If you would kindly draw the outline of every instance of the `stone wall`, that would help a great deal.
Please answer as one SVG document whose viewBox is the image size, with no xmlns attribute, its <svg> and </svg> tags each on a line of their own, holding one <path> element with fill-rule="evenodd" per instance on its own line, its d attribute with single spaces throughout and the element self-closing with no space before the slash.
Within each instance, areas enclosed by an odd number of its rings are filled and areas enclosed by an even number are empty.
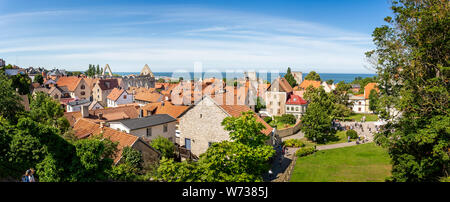
<svg viewBox="0 0 450 202">
<path fill-rule="evenodd" d="M 300 121 L 298 122 L 292 127 L 287 128 L 279 130 L 276 131 L 278 132 L 276 132 L 279 137 L 282 138 L 296 134 L 300 129 L 301 127 L 301 123 Z"/>
</svg>

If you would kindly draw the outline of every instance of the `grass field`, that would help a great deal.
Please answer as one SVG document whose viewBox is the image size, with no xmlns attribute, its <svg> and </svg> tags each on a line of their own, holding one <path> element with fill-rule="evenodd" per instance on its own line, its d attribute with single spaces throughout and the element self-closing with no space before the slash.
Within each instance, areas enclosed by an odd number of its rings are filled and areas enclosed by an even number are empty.
<svg viewBox="0 0 450 202">
<path fill-rule="evenodd" d="M 341 143 L 347 142 L 347 138 L 346 131 L 338 131 L 336 134 L 336 139 L 328 140 L 327 143 L 323 144 L 317 144 L 313 142 L 308 140 L 306 137 L 300 139 L 306 144 L 306 146 L 322 145 L 325 145 Z M 351 141 L 355 141 L 355 139 L 351 139 Z"/>
<path fill-rule="evenodd" d="M 312 155 L 304 157 L 298 158 L 292 174 L 291 181 L 294 182 L 380 182 L 384 181 L 386 177 L 390 176 L 391 166 L 389 157 L 386 151 L 373 143 L 335 149 L 319 151 Z"/>
<path fill-rule="evenodd" d="M 348 117 L 344 118 L 344 121 L 350 121 L 354 119 L 354 120 L 359 122 L 363 116 L 366 116 L 366 122 L 373 122 L 378 120 L 378 115 L 374 114 L 356 114 L 352 115 Z"/>
</svg>

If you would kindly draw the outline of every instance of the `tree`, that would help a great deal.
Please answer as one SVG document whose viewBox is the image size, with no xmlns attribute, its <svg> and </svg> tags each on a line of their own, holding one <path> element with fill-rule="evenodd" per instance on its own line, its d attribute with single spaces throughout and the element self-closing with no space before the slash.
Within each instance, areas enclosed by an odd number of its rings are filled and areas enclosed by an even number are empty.
<svg viewBox="0 0 450 202">
<path fill-rule="evenodd" d="M 229 117 L 224 119 L 222 124 L 229 133 L 233 142 L 227 141 L 212 144 L 204 154 L 200 155 L 200 159 L 196 162 L 186 162 L 178 163 L 170 159 L 163 157 L 157 170 L 157 179 L 164 181 L 174 182 L 239 182 L 262 181 L 262 174 L 269 169 L 269 158 L 273 156 L 275 152 L 271 146 L 265 144 L 266 136 L 260 131 L 265 128 L 261 123 L 257 122 L 254 113 L 250 111 L 242 113 L 242 116 L 233 118 Z"/>
<path fill-rule="evenodd" d="M 291 72 L 290 66 L 289 68 L 288 66 L 287 72 L 284 77 L 290 85 L 291 86 L 293 87 L 297 85 L 296 81 L 292 73 Z"/>
<path fill-rule="evenodd" d="M 27 74 L 22 74 L 20 73 L 13 76 L 11 76 L 12 84 L 13 89 L 18 89 L 19 94 L 24 95 L 25 95 L 30 93 L 31 81 L 30 76 L 29 78 Z"/>
<path fill-rule="evenodd" d="M 150 145 L 155 149 L 159 151 L 163 157 L 169 158 L 173 158 L 175 155 L 175 146 L 173 142 L 164 137 L 158 136 L 160 137 L 158 137 L 150 142 Z"/>
<path fill-rule="evenodd" d="M 316 71 L 310 71 L 312 72 L 308 73 L 304 79 L 304 80 L 308 80 L 321 81 L 320 75 L 315 72 Z"/>
<path fill-rule="evenodd" d="M 374 111 L 376 111 L 378 101 L 379 95 L 378 97 L 378 92 L 374 89 L 373 88 L 370 92 L 369 97 L 369 110 Z"/>
<path fill-rule="evenodd" d="M 40 74 L 39 74 L 34 77 L 34 81 L 35 83 L 39 83 L 41 86 L 43 84 L 44 80 L 43 76 Z"/>
<path fill-rule="evenodd" d="M 375 136 L 375 141 L 388 149 L 392 162 L 392 181 L 405 181 L 409 182 L 428 181 L 438 181 L 449 177 L 450 145 L 450 122 L 448 101 L 449 97 L 449 79 L 450 71 L 449 56 L 450 52 L 449 39 L 449 21 L 450 15 L 448 1 L 430 0 L 417 1 L 411 0 L 392 1 L 393 17 L 386 17 L 385 20 L 388 24 L 375 29 L 372 36 L 376 46 L 375 50 L 366 53 L 367 57 L 375 60 L 374 66 L 377 70 L 379 78 L 378 82 L 380 91 L 377 110 L 382 118 L 388 121 L 383 130 Z"/>
<path fill-rule="evenodd" d="M 307 88 L 304 97 L 309 101 L 308 108 L 305 113 L 301 118 L 302 125 L 301 130 L 305 133 L 305 137 L 315 142 L 321 143 L 325 143 L 327 139 L 329 140 L 333 137 L 335 132 L 332 128 L 333 113 L 334 107 L 332 100 L 322 87 L 320 88 L 315 88 L 311 86 Z"/>
<path fill-rule="evenodd" d="M 96 70 L 96 75 L 101 75 L 102 73 L 98 64 L 97 63 Z"/>
<path fill-rule="evenodd" d="M 268 138 L 269 137 L 261 132 L 265 127 L 262 123 L 256 120 L 254 112 L 250 111 L 247 112 L 243 112 L 241 117 L 226 117 L 222 122 L 222 126 L 223 124 L 225 130 L 229 131 L 230 138 L 236 142 L 241 143 L 246 145 L 255 146 L 263 145 Z"/>
<path fill-rule="evenodd" d="M 33 98 L 30 102 L 30 116 L 33 120 L 53 126 L 59 129 L 61 133 L 65 133 L 69 129 L 70 125 L 68 121 L 64 116 L 64 110 L 59 103 L 54 100 L 42 92 L 37 92 Z"/>
<path fill-rule="evenodd" d="M 262 109 L 266 108 L 266 105 L 263 103 L 265 103 L 263 99 L 261 97 L 257 97 L 256 99 L 255 112 L 257 113 Z"/>
<path fill-rule="evenodd" d="M 329 85 L 332 85 L 334 82 L 334 80 L 330 79 L 325 82 Z"/>
<path fill-rule="evenodd" d="M 160 83 L 164 83 L 165 82 L 164 78 L 159 78 L 157 82 Z"/>
<path fill-rule="evenodd" d="M 16 120 L 16 115 L 21 113 L 24 112 L 24 107 L 21 103 L 22 98 L 15 91 L 12 86 L 12 80 L 8 79 L 8 77 L 2 72 L 0 72 L 0 98 L 1 96 L 0 103 L 0 116 L 2 116 L 7 119 L 7 120 L 12 121 Z"/>
</svg>

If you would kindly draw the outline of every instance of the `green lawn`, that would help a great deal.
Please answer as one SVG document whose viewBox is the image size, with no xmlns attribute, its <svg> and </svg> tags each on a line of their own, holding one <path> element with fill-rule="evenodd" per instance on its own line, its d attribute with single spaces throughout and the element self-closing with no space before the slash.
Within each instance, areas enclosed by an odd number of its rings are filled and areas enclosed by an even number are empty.
<svg viewBox="0 0 450 202">
<path fill-rule="evenodd" d="M 298 158 L 292 174 L 291 181 L 294 182 L 380 182 L 384 181 L 386 177 L 390 176 L 391 166 L 389 157 L 386 150 L 372 143 L 365 144 L 342 148 L 321 151 L 309 156 Z"/>
<path fill-rule="evenodd" d="M 341 143 L 347 142 L 347 138 L 346 131 L 338 131 L 336 134 L 336 139 L 328 140 L 327 143 L 323 144 L 317 144 L 311 141 L 310 141 L 305 137 L 301 139 L 306 145 L 307 146 L 321 145 L 325 145 Z M 351 139 L 351 141 L 355 141 L 355 139 Z"/>
<path fill-rule="evenodd" d="M 361 118 L 364 116 L 366 116 L 366 122 L 373 122 L 378 120 L 378 115 L 374 114 L 355 114 L 348 117 L 346 117 L 345 116 L 344 121 L 351 121 L 353 119 L 356 121 L 361 121 Z"/>
</svg>

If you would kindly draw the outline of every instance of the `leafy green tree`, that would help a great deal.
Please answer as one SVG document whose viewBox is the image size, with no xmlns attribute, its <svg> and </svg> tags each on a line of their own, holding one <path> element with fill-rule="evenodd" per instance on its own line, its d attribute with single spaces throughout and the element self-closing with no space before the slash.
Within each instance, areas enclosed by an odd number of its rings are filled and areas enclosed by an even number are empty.
<svg viewBox="0 0 450 202">
<path fill-rule="evenodd" d="M 379 99 L 378 92 L 374 89 L 373 88 L 370 92 L 369 97 L 369 109 L 372 111 L 376 111 L 377 107 L 378 99 Z"/>
<path fill-rule="evenodd" d="M 157 82 L 162 83 L 166 82 L 165 81 L 164 78 L 159 78 Z"/>
<path fill-rule="evenodd" d="M 100 68 L 98 64 L 96 67 L 96 75 L 101 75 L 101 73 L 102 73 Z"/>
<path fill-rule="evenodd" d="M 374 59 L 374 67 L 378 70 L 380 95 L 377 110 L 382 118 L 388 121 L 383 130 L 375 136 L 375 141 L 388 149 L 392 162 L 392 177 L 388 180 L 407 182 L 432 181 L 448 178 L 450 172 L 449 168 L 450 154 L 450 144 L 449 87 L 449 79 L 450 71 L 449 56 L 450 50 L 449 41 L 449 24 L 450 14 L 448 1 L 430 0 L 417 1 L 409 0 L 392 1 L 393 17 L 386 17 L 385 21 L 390 24 L 376 28 L 373 33 L 376 49 L 366 53 L 367 57 Z"/>
<path fill-rule="evenodd" d="M 304 97 L 309 101 L 308 108 L 305 113 L 301 118 L 302 126 L 301 131 L 305 133 L 305 137 L 312 141 L 320 143 L 324 143 L 334 137 L 335 131 L 331 128 L 332 124 L 333 116 L 334 104 L 325 91 L 322 87 L 317 89 L 311 86 L 307 88 Z"/>
<path fill-rule="evenodd" d="M 164 181 L 175 182 L 239 182 L 262 181 L 262 174 L 269 169 L 269 158 L 273 156 L 275 152 L 271 146 L 264 143 L 267 137 L 260 137 L 265 135 L 260 132 L 265 127 L 260 123 L 256 124 L 256 118 L 253 112 L 245 112 L 238 118 L 225 118 L 222 123 L 229 132 L 233 142 L 227 141 L 212 144 L 204 154 L 200 155 L 200 159 L 196 162 L 186 162 L 178 163 L 170 159 L 163 157 L 157 170 L 157 179 Z"/>
<path fill-rule="evenodd" d="M 334 80 L 330 79 L 325 82 L 329 85 L 332 85 L 334 82 Z"/>
<path fill-rule="evenodd" d="M 19 94 L 23 95 L 28 94 L 30 93 L 31 81 L 27 74 L 22 74 L 20 73 L 13 76 L 11 76 L 12 84 L 13 89 L 18 89 Z"/>
<path fill-rule="evenodd" d="M 11 121 L 16 120 L 16 115 L 21 113 L 24 112 L 24 107 L 21 103 L 22 98 L 18 95 L 12 86 L 12 80 L 8 79 L 8 78 L 4 73 L 0 72 L 0 98 L 1 96 L 0 103 L 0 116 L 2 116 L 8 120 Z"/>
<path fill-rule="evenodd" d="M 291 69 L 292 68 L 288 67 L 287 72 L 284 77 L 290 85 L 291 86 L 293 87 L 297 85 L 296 81 L 292 73 L 291 74 Z"/>
<path fill-rule="evenodd" d="M 297 120 L 295 116 L 291 114 L 283 114 L 279 119 L 280 122 L 287 124 L 291 124 L 291 125 L 296 123 Z"/>
<path fill-rule="evenodd" d="M 246 144 L 244 145 L 256 146 L 263 145 L 269 137 L 261 132 L 265 127 L 262 123 L 256 120 L 254 112 L 250 111 L 244 113 L 239 117 L 226 117 L 222 122 L 222 126 L 223 124 L 225 130 L 229 131 L 230 138 L 236 142 Z"/>
<path fill-rule="evenodd" d="M 44 79 L 42 75 L 40 74 L 39 74 L 34 77 L 34 81 L 35 83 L 39 83 L 41 86 L 44 82 Z"/>
<path fill-rule="evenodd" d="M 308 73 L 304 79 L 304 80 L 308 80 L 321 81 L 320 75 L 315 72 L 316 71 L 310 71 L 312 72 Z"/>
<path fill-rule="evenodd" d="M 42 92 L 37 92 L 33 98 L 30 103 L 30 116 L 33 120 L 53 126 L 60 129 L 61 133 L 65 133 L 69 129 L 70 125 L 68 121 L 64 116 L 64 110 L 59 103 L 54 100 Z"/>
<path fill-rule="evenodd" d="M 141 152 L 128 146 L 123 148 L 122 158 L 125 162 L 126 163 L 130 164 L 133 167 L 138 169 L 142 169 L 142 165 L 143 161 L 142 154 Z"/>
<path fill-rule="evenodd" d="M 164 137 L 160 136 L 150 142 L 150 145 L 155 149 L 159 151 L 163 157 L 170 158 L 174 158 L 175 156 L 175 146 L 173 142 Z"/>
</svg>

